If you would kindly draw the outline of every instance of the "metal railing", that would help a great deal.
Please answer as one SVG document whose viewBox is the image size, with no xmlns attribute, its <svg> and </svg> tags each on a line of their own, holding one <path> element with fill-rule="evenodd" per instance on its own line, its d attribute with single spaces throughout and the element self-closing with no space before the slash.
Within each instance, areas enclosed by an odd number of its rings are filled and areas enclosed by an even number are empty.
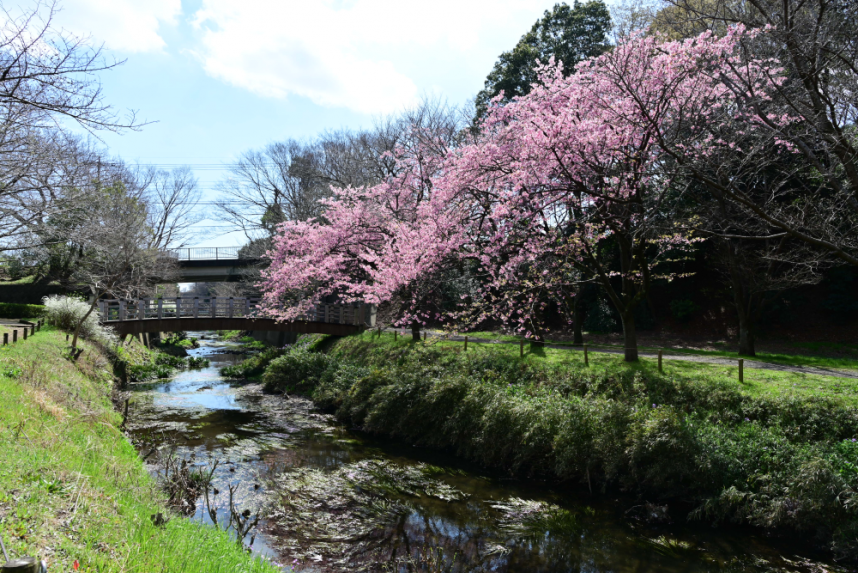
<svg viewBox="0 0 858 573">
<path fill-rule="evenodd" d="M 111 299 L 99 301 L 99 310 L 101 322 L 106 323 L 136 320 L 190 318 L 267 318 L 259 312 L 260 298 L 226 297 L 177 297 L 173 298 L 122 300 Z M 347 305 L 341 304 L 319 304 L 313 306 L 305 313 L 294 320 L 300 321 L 365 326 L 373 327 L 375 322 L 375 309 L 374 305 L 360 304 Z"/>
<path fill-rule="evenodd" d="M 166 252 L 167 256 L 173 257 L 180 261 L 211 260 L 235 260 L 241 258 L 239 255 L 239 247 L 198 247 L 194 248 L 187 248 L 171 249 Z"/>
</svg>

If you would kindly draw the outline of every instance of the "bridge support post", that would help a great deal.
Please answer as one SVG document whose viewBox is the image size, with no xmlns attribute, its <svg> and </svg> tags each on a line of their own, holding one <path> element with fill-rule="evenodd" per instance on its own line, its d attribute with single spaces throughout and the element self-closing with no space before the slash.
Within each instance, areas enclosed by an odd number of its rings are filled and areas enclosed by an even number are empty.
<svg viewBox="0 0 858 573">
<path fill-rule="evenodd" d="M 158 320 L 163 319 L 163 299 L 159 298 L 158 300 L 157 313 Z"/>
<path fill-rule="evenodd" d="M 199 317 L 199 299 L 198 297 L 194 297 L 193 308 L 193 318 L 196 318 L 195 319 Z"/>
<path fill-rule="evenodd" d="M 234 310 L 234 304 L 233 297 L 229 297 L 228 304 L 228 318 L 233 318 Z"/>
<path fill-rule="evenodd" d="M 138 302 L 138 320 L 143 320 L 145 317 L 145 311 L 147 306 L 148 301 L 145 299 L 140 299 Z"/>
<path fill-rule="evenodd" d="M 213 297 L 210 299 L 211 309 L 211 315 L 212 319 L 217 318 L 217 297 Z"/>
</svg>

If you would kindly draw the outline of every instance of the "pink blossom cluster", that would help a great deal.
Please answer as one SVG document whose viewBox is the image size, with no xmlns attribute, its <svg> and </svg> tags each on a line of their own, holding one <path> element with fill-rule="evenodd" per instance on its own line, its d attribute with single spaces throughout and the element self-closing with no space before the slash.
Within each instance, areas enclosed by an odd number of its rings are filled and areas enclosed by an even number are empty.
<svg viewBox="0 0 858 573">
<path fill-rule="evenodd" d="M 540 80 L 527 95 L 502 105 L 500 95 L 481 123 L 478 134 L 456 148 L 425 144 L 432 136 L 414 139 L 425 143 L 395 150 L 396 170 L 386 181 L 368 189 L 340 189 L 325 204 L 324 220 L 282 223 L 269 254 L 271 264 L 262 283 L 267 310 L 278 319 L 290 320 L 323 297 L 334 294 L 342 300 L 380 304 L 398 300 L 402 322 L 436 320 L 472 324 L 492 318 L 531 334 L 540 328 L 539 320 L 548 303 L 565 310 L 583 273 L 606 282 L 617 276 L 635 286 L 655 278 L 654 268 L 669 252 L 687 247 L 695 239 L 680 228 L 671 229 L 671 183 L 677 168 L 736 147 L 737 142 L 725 140 L 713 126 L 727 117 L 744 122 L 750 131 L 762 118 L 748 102 L 764 103 L 783 77 L 773 62 L 748 59 L 740 48 L 741 40 L 752 33 L 738 26 L 720 38 L 708 33 L 683 41 L 667 41 L 657 36 L 636 36 L 602 56 L 581 63 L 566 77 L 560 63 L 549 62 L 538 70 Z M 447 268 L 465 260 L 476 270 L 476 287 L 445 313 L 427 312 L 423 304 Z M 630 262 L 613 274 L 598 264 L 598 244 L 609 237 L 628 250 Z M 791 118 L 783 117 L 773 121 L 785 125 Z"/>
</svg>

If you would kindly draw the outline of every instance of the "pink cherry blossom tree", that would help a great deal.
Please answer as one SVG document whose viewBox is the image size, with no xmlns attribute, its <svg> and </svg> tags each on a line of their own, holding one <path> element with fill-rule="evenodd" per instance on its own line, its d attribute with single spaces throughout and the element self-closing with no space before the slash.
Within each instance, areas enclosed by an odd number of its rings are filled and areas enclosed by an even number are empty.
<svg viewBox="0 0 858 573">
<path fill-rule="evenodd" d="M 540 81 L 527 95 L 489 109 L 474 140 L 459 146 L 442 145 L 430 137 L 417 138 L 414 147 L 396 150 L 397 175 L 371 189 L 341 191 L 326 203 L 325 221 L 283 224 L 271 255 L 272 264 L 264 284 L 269 311 L 287 320 L 320 295 L 336 294 L 343 299 L 381 303 L 397 299 L 406 303 L 399 317 L 419 323 L 421 301 L 447 265 L 464 260 L 475 270 L 475 287 L 446 318 L 466 327 L 488 319 L 504 321 L 530 336 L 542 336 L 543 312 L 549 303 L 565 309 L 582 274 L 596 278 L 616 308 L 623 323 L 626 361 L 638 360 L 634 311 L 646 297 L 653 280 L 676 278 L 658 271 L 659 263 L 694 242 L 674 211 L 684 191 L 674 183 L 679 148 L 703 157 L 722 143 L 710 134 L 692 130 L 727 106 L 737 107 L 737 92 L 729 79 L 742 72 L 744 82 L 765 94 L 778 74 L 767 63 L 748 60 L 738 51 L 738 38 L 746 32 L 738 27 L 720 39 L 707 34 L 681 42 L 666 42 L 656 37 L 634 37 L 603 56 L 583 63 L 568 77 L 552 62 L 539 70 Z M 279 306 L 288 299 L 297 306 L 284 310 Z"/>
</svg>

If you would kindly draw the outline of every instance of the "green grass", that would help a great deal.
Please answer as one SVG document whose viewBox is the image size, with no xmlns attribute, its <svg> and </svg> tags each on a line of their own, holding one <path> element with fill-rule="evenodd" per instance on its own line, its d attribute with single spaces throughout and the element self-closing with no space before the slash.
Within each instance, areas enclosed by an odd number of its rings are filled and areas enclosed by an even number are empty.
<svg viewBox="0 0 858 573">
<path fill-rule="evenodd" d="M 81 572 L 259 572 L 274 572 L 280 569 L 247 555 L 227 534 L 174 515 L 165 526 L 155 526 L 149 517 L 160 512 L 167 515 L 162 494 L 142 465 L 136 452 L 118 428 L 121 421 L 109 402 L 113 376 L 110 362 L 93 346 L 83 341 L 85 351 L 76 365 L 65 358 L 65 334 L 44 329 L 26 341 L 0 348 L 0 530 L 11 556 L 36 555 L 47 560 L 50 571 L 71 571 L 74 560 L 79 560 Z"/>
<path fill-rule="evenodd" d="M 750 395 L 766 395 L 777 396 L 788 394 L 799 396 L 835 399 L 847 405 L 858 406 L 858 379 L 748 368 L 744 369 L 744 384 L 738 384 L 738 365 L 732 366 L 675 360 L 663 360 L 664 375 L 735 384 L 737 390 Z M 537 365 L 579 368 L 584 364 L 583 351 L 551 348 L 534 348 L 525 343 L 525 362 Z M 590 369 L 595 370 L 619 367 L 644 374 L 657 374 L 657 357 L 642 356 L 638 363 L 626 363 L 620 354 L 589 352 Z M 395 337 L 390 333 L 383 333 L 380 340 L 375 332 L 368 331 L 348 338 L 370 342 L 376 347 L 391 350 L 395 348 L 405 348 L 414 344 L 409 337 Z M 519 346 L 476 343 L 469 339 L 468 351 L 480 354 L 488 353 L 497 357 L 516 358 L 520 356 Z M 464 346 L 462 341 L 450 341 L 430 337 L 426 344 L 460 353 Z"/>
<path fill-rule="evenodd" d="M 858 359 L 846 357 L 835 357 L 819 355 L 826 352 L 846 353 L 858 355 L 858 344 L 818 343 L 801 343 L 794 346 L 807 349 L 813 354 L 794 354 L 758 352 L 756 356 L 748 359 L 772 364 L 811 367 L 829 369 L 858 370 Z M 640 346 L 639 350 L 649 352 L 656 352 L 661 349 L 669 353 L 737 359 L 741 357 L 736 352 L 721 350 L 702 350 L 685 348 Z M 469 338 L 481 338 L 506 342 L 517 342 L 521 340 L 520 336 L 501 334 L 489 331 L 467 332 Z M 596 352 L 600 348 L 622 349 L 620 345 L 601 344 L 595 345 L 587 345 Z M 547 339 L 548 344 L 564 346 L 572 346 L 571 341 L 558 341 Z"/>
<path fill-rule="evenodd" d="M 238 330 L 218 330 L 217 335 L 224 341 L 233 341 L 238 340 L 241 336 L 242 331 Z"/>
<path fill-rule="evenodd" d="M 0 282 L 0 284 L 13 285 L 33 284 L 36 279 L 36 275 L 28 275 L 16 280 L 12 280 L 4 281 Z"/>
</svg>

